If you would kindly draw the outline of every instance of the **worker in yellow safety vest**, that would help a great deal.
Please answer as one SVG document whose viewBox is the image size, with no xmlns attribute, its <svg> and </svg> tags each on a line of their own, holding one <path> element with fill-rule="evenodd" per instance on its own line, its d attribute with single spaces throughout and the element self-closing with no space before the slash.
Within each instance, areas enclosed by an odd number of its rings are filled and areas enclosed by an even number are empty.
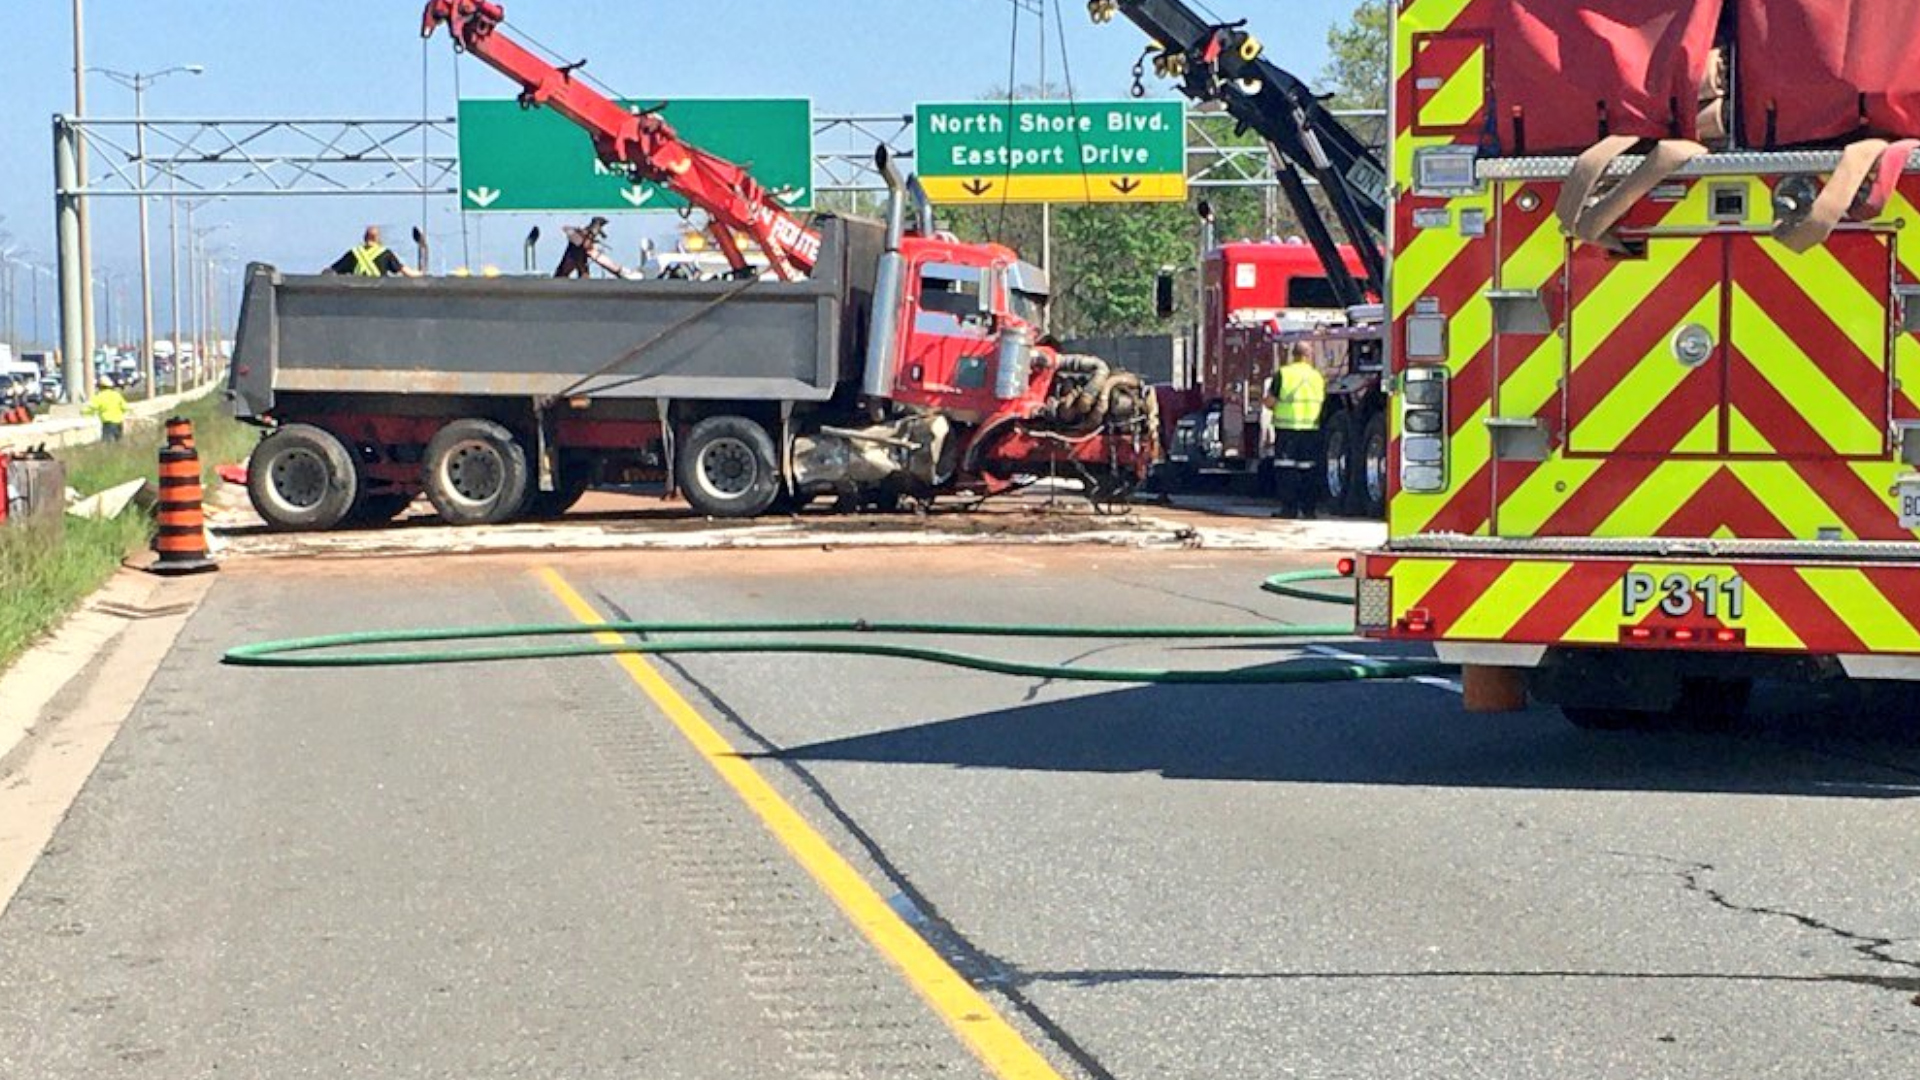
<svg viewBox="0 0 1920 1080">
<path fill-rule="evenodd" d="M 121 442 L 128 409 L 128 404 L 123 394 L 107 379 L 102 378 L 99 382 L 95 393 L 84 409 L 85 414 L 99 417 L 102 429 L 102 442 Z"/>
<path fill-rule="evenodd" d="M 327 268 L 329 272 L 335 274 L 372 277 L 399 276 L 418 277 L 419 272 L 404 265 L 396 255 L 382 244 L 379 226 L 368 226 L 363 236 L 363 244 L 349 250 Z"/>
<path fill-rule="evenodd" d="M 1326 396 L 1325 379 L 1314 363 L 1308 345 L 1296 342 L 1289 347 L 1287 363 L 1277 369 L 1268 383 L 1263 403 L 1271 412 L 1275 438 L 1273 466 L 1279 504 L 1276 517 L 1314 518 L 1318 494 L 1317 472 L 1320 456 L 1320 420 Z"/>
</svg>

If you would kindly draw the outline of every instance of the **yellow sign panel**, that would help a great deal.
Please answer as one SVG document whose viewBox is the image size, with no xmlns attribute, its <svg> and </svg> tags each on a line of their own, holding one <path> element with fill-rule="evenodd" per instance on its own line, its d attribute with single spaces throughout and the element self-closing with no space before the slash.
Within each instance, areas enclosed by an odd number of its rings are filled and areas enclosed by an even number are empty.
<svg viewBox="0 0 1920 1080">
<path fill-rule="evenodd" d="M 1183 173 L 1134 176 L 1067 175 L 1063 176 L 995 175 L 972 177 L 921 177 L 921 182 L 932 201 L 943 204 L 981 204 L 1051 202 L 1113 202 L 1184 201 L 1187 197 L 1187 182 Z"/>
</svg>

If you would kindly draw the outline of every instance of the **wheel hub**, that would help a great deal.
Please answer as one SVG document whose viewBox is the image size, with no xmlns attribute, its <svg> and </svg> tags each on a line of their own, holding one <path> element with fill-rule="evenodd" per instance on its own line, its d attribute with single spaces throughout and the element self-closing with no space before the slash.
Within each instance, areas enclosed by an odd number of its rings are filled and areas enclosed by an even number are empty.
<svg viewBox="0 0 1920 1080">
<path fill-rule="evenodd" d="M 326 463 L 316 454 L 304 448 L 296 447 L 274 456 L 269 469 L 272 492 L 277 499 L 290 509 L 307 510 L 319 505 L 325 497 L 328 487 L 328 471 Z"/>
<path fill-rule="evenodd" d="M 448 491 L 464 501 L 477 504 L 489 502 L 499 495 L 505 480 L 505 465 L 496 449 L 482 441 L 473 440 L 456 444 L 444 458 L 443 471 Z"/>
<path fill-rule="evenodd" d="M 703 484 L 713 493 L 729 498 L 738 497 L 748 492 L 756 481 L 757 467 L 752 450 L 741 439 L 723 438 L 714 441 L 701 452 L 698 465 Z"/>
<path fill-rule="evenodd" d="M 1367 448 L 1365 481 L 1367 485 L 1369 498 L 1376 504 L 1384 502 L 1386 495 L 1387 473 L 1387 455 L 1385 446 L 1371 441 Z"/>
<path fill-rule="evenodd" d="M 1336 437 L 1328 440 L 1325 465 L 1327 486 L 1330 494 L 1335 501 L 1343 499 L 1347 492 L 1349 483 L 1348 470 L 1348 449 L 1344 438 Z"/>
</svg>

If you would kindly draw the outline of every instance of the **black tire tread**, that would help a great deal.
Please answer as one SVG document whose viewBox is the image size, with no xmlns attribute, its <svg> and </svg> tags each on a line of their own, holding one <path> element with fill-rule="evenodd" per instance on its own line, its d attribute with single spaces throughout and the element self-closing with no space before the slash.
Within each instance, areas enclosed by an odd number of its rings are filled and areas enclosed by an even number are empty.
<svg viewBox="0 0 1920 1080">
<path fill-rule="evenodd" d="M 247 486 L 250 500 L 259 516 L 274 531 L 326 531 L 336 528 L 349 519 L 358 500 L 358 476 L 350 452 L 341 440 L 326 429 L 303 423 L 283 424 L 265 436 L 252 452 L 249 462 Z M 276 452 L 291 446 L 304 446 L 318 454 L 326 463 L 329 471 L 329 490 L 320 503 L 295 515 L 284 515 L 262 495 L 271 475 L 269 464 Z"/>
<path fill-rule="evenodd" d="M 428 442 L 422 462 L 423 484 L 428 497 L 443 520 L 454 525 L 485 525 L 500 524 L 517 517 L 527 500 L 529 469 L 525 450 L 509 429 L 493 421 L 473 418 L 455 420 L 442 427 Z M 506 464 L 506 472 L 500 491 L 493 500 L 477 511 L 457 500 L 441 484 L 440 460 L 455 445 L 470 439 L 483 440 L 495 444 Z"/>
</svg>

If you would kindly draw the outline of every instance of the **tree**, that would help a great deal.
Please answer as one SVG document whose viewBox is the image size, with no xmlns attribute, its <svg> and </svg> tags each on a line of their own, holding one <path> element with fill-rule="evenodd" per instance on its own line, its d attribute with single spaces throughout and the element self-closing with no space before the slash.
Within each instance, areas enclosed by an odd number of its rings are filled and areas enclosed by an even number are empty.
<svg viewBox="0 0 1920 1080">
<path fill-rule="evenodd" d="M 1360 0 L 1348 22 L 1333 27 L 1328 34 L 1329 60 L 1322 74 L 1323 84 L 1331 90 L 1337 107 L 1378 109 L 1386 106 L 1389 77 L 1389 28 L 1387 0 Z"/>
</svg>

